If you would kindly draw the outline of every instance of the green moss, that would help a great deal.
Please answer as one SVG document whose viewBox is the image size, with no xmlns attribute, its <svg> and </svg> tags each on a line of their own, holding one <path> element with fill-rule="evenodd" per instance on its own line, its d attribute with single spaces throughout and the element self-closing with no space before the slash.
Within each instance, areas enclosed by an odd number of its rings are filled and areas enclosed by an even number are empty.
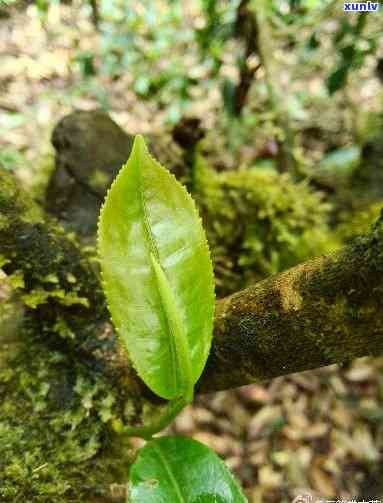
<svg viewBox="0 0 383 503">
<path fill-rule="evenodd" d="M 73 284 L 77 282 L 77 280 L 75 276 L 73 274 L 69 273 L 66 275 L 66 279 L 68 283 Z"/>
<path fill-rule="evenodd" d="M 14 289 L 19 288 L 23 288 L 25 287 L 24 276 L 23 272 L 19 270 L 17 270 L 7 278 L 10 284 Z"/>
<path fill-rule="evenodd" d="M 5 216 L 0 214 L 0 229 L 6 228 L 8 226 L 8 222 Z"/>
<path fill-rule="evenodd" d="M 0 268 L 1 268 L 5 265 L 11 261 L 4 256 L 5 255 L 0 254 Z"/>
<path fill-rule="evenodd" d="M 58 316 L 56 322 L 53 326 L 53 330 L 61 337 L 65 339 L 66 338 L 71 339 L 75 339 L 75 333 L 68 325 L 64 318 Z"/>
<path fill-rule="evenodd" d="M 214 258 L 218 295 L 222 296 L 235 291 L 258 280 L 285 269 L 314 256 L 326 253 L 338 247 L 340 243 L 331 231 L 328 225 L 330 206 L 322 200 L 321 194 L 313 191 L 304 183 L 294 183 L 288 174 L 279 174 L 270 169 L 257 168 L 245 170 L 223 172 L 218 174 L 206 167 L 199 158 L 197 168 L 197 197 Z"/>
<path fill-rule="evenodd" d="M 24 223 L 31 224 L 41 223 L 42 225 L 44 222 L 44 218 L 43 213 L 39 208 L 37 205 L 31 205 L 28 207 L 26 207 L 26 211 L 23 214 L 21 219 Z"/>
<path fill-rule="evenodd" d="M 121 448 L 121 438 L 117 437 L 106 424 L 119 412 L 116 407 L 117 399 L 102 379 L 98 379 L 82 365 L 69 359 L 63 352 L 53 351 L 48 354 L 43 346 L 32 344 L 27 350 L 19 354 L 5 370 L 0 371 L 0 442 L 2 454 L 0 458 L 0 501 L 6 502 L 22 501 L 35 502 L 85 502 L 89 496 L 106 495 L 110 484 L 125 481 L 131 453 L 128 444 L 125 450 Z"/>
<path fill-rule="evenodd" d="M 40 305 L 48 303 L 50 299 L 58 299 L 59 303 L 66 306 L 69 306 L 77 304 L 89 307 L 89 300 L 85 297 L 79 297 L 76 292 L 71 291 L 67 292 L 62 289 L 52 290 L 46 290 L 39 288 L 37 288 L 27 293 L 22 295 L 21 297 L 26 306 L 34 309 Z"/>
<path fill-rule="evenodd" d="M 11 322 L 12 304 L 3 304 L 0 315 L 2 347 L 0 357 L 0 442 L 2 455 L 0 459 L 0 501 L 11 502 L 18 500 L 32 502 L 88 502 L 88 496 L 109 495 L 109 484 L 125 481 L 131 454 L 129 446 L 122 447 L 123 441 L 109 428 L 109 423 L 114 417 L 125 418 L 123 406 L 127 398 L 118 386 L 114 388 L 103 374 L 88 366 L 90 362 L 74 356 L 65 345 L 59 345 L 58 340 L 74 340 L 75 334 L 64 320 L 57 317 L 52 331 L 48 322 L 41 324 L 41 332 L 45 334 L 45 338 L 37 338 L 35 330 L 29 331 Z M 54 330 L 59 337 L 55 343 Z"/>
<path fill-rule="evenodd" d="M 141 401 L 128 389 L 129 376 L 119 374 L 112 365 L 119 363 L 115 339 L 108 326 L 108 316 L 97 276 L 73 240 L 68 239 L 61 228 L 50 222 L 31 221 L 24 216 L 32 202 L 23 194 L 19 194 L 7 175 L 0 171 L 0 212 L 10 224 L 0 230 L 1 263 L 4 272 L 0 278 L 0 451 L 0 502 L 26 501 L 33 503 L 95 501 L 98 495 L 110 496 L 110 484 L 125 483 L 131 450 L 124 440 L 117 436 L 110 425 L 114 419 L 127 420 L 124 411 L 127 401 L 136 413 L 131 421 L 139 419 Z"/>
<path fill-rule="evenodd" d="M 53 274 L 49 274 L 42 278 L 43 283 L 44 282 L 50 283 L 57 284 L 59 283 L 59 279 L 58 279 L 57 275 Z"/>
<path fill-rule="evenodd" d="M 33 183 L 31 189 L 31 193 L 33 197 L 37 200 L 43 200 L 45 196 L 46 189 L 51 175 L 55 167 L 55 158 L 53 148 L 49 147 L 45 152 L 41 152 L 35 160 L 33 161 L 37 168 L 33 175 Z"/>
<path fill-rule="evenodd" d="M 342 241 L 348 241 L 367 232 L 373 223 L 378 219 L 380 212 L 383 207 L 383 199 L 364 206 L 364 209 L 359 209 L 350 213 L 344 212 L 340 215 L 340 222 L 336 230 L 337 234 Z"/>
</svg>

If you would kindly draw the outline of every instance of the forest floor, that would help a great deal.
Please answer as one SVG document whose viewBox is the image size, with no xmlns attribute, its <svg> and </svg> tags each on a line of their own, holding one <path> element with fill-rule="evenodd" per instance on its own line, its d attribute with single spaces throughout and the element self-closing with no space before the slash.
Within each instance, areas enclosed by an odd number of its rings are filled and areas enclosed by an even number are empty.
<svg viewBox="0 0 383 503">
<path fill-rule="evenodd" d="M 354 500 L 383 498 L 383 494 L 378 494 L 377 484 L 383 470 L 383 358 L 363 358 L 343 366 L 334 366 L 279 378 L 267 383 L 248 386 L 236 390 L 200 397 L 179 416 L 171 430 L 192 436 L 213 448 L 237 474 L 252 503 L 272 503 L 291 502 L 295 496 L 308 492 L 315 498 Z M 147 132 L 160 129 L 162 118 L 149 102 L 138 102 L 133 92 L 129 91 L 129 74 L 115 82 L 107 76 L 99 76 L 97 81 L 90 79 L 85 81 L 72 71 L 74 48 L 85 51 L 98 43 L 95 31 L 87 16 L 74 13 L 64 7 L 51 8 L 44 27 L 33 5 L 25 11 L 15 12 L 9 19 L 0 19 L 0 49 L 1 59 L 0 92 L 0 145 L 3 164 L 11 168 L 28 184 L 40 175 L 41 159 L 51 155 L 50 134 L 58 119 L 74 108 L 94 109 L 106 95 L 112 118 L 128 131 Z"/>
</svg>

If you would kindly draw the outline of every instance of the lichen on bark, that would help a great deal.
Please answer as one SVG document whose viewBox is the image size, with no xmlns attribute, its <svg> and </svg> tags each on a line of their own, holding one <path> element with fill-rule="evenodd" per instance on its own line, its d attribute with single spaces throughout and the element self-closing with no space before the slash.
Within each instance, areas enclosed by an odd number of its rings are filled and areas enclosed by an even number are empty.
<svg viewBox="0 0 383 503">
<path fill-rule="evenodd" d="M 282 375 L 318 367 L 367 355 L 379 355 L 383 350 L 383 212 L 369 234 L 359 237 L 347 246 L 332 254 L 313 259 L 260 282 L 221 301 L 218 305 L 212 351 L 200 385 L 205 390 L 225 389 Z"/>
</svg>

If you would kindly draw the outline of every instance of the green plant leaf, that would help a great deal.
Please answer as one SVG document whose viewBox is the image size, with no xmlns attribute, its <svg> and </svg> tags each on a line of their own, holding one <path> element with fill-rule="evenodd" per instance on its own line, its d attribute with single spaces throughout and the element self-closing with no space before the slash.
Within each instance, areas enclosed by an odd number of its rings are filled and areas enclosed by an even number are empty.
<svg viewBox="0 0 383 503">
<path fill-rule="evenodd" d="M 330 95 L 334 94 L 337 91 L 345 86 L 347 81 L 348 74 L 351 66 L 344 62 L 329 75 L 326 82 L 327 88 Z"/>
<path fill-rule="evenodd" d="M 189 392 L 201 374 L 210 349 L 213 323 L 214 299 L 214 286 L 212 265 L 204 231 L 193 201 L 182 185 L 163 167 L 150 156 L 142 137 L 137 135 L 128 161 L 122 168 L 108 193 L 100 214 L 98 241 L 104 287 L 113 321 L 139 375 L 150 388 L 160 396 L 169 400 L 182 396 Z"/>
<path fill-rule="evenodd" d="M 246 503 L 246 499 L 241 492 L 240 488 L 228 469 L 218 456 L 210 449 L 204 445 L 192 439 L 180 436 L 163 437 L 150 441 L 139 453 L 137 459 L 130 469 L 128 503 Z"/>
</svg>

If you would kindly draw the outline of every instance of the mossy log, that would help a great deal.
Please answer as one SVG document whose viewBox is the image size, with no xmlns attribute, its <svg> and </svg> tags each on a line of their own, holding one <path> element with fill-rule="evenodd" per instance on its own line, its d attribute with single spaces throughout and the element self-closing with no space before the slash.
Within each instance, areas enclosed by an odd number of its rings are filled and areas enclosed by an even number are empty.
<svg viewBox="0 0 383 503">
<path fill-rule="evenodd" d="M 60 502 L 113 501 L 114 484 L 124 483 L 132 453 L 126 440 L 112 430 L 112 418 L 135 425 L 162 406 L 140 381 L 131 368 L 110 324 L 93 251 L 81 248 L 72 234 L 68 234 L 33 203 L 8 173 L 0 171 L 0 263 L 17 306 L 17 322 L 8 322 L 14 314 L 4 293 L 0 311 L 2 350 L 0 354 L 0 501 Z M 333 255 L 314 259 L 217 302 L 215 329 L 212 352 L 198 387 L 200 392 L 224 389 L 370 354 L 383 353 L 383 217 L 370 232 Z"/>
</svg>

